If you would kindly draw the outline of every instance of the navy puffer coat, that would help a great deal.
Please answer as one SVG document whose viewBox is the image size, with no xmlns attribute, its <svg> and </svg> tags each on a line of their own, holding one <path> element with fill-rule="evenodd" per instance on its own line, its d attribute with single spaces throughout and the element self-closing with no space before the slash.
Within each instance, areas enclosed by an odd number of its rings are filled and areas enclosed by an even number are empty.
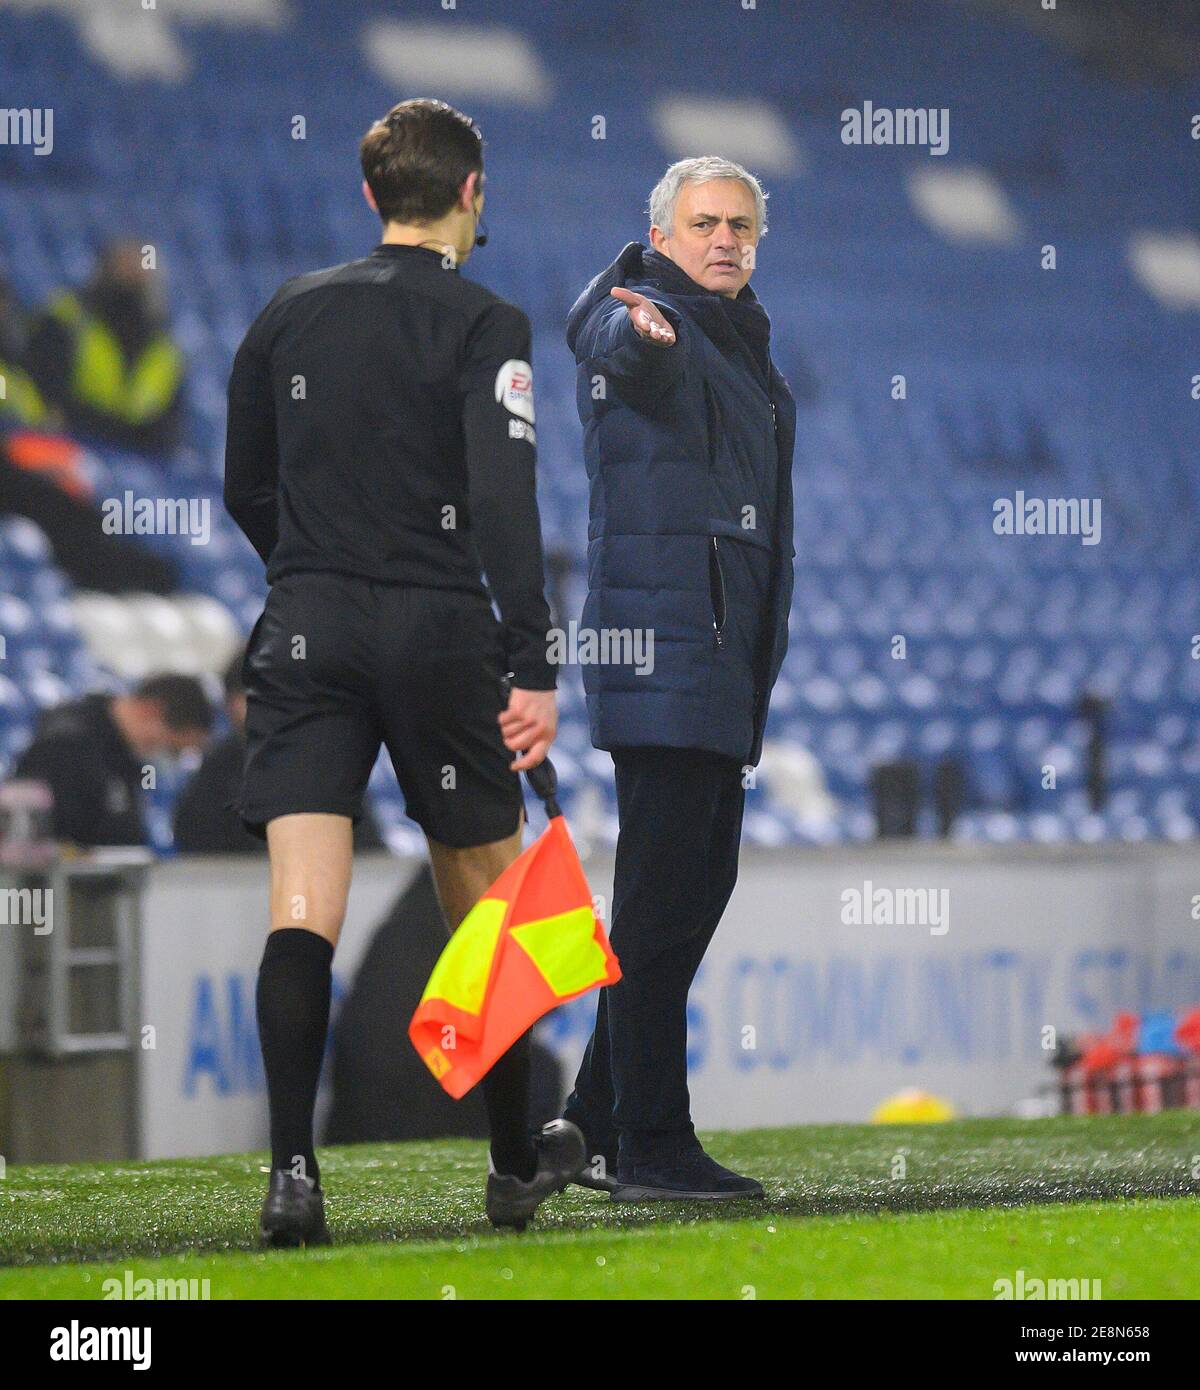
<svg viewBox="0 0 1200 1390">
<path fill-rule="evenodd" d="M 578 363 L 577 397 L 590 487 L 588 590 L 579 636 L 641 629 L 653 635 L 653 661 L 583 662 L 592 744 L 603 749 L 642 745 L 685 747 L 723 753 L 751 766 L 759 761 L 768 701 L 786 651 L 794 575 L 792 464 L 796 417 L 793 396 L 769 357 L 769 318 L 748 285 L 735 300 L 707 291 L 667 258 L 634 242 L 584 291 L 569 314 L 567 340 Z M 675 345 L 663 348 L 635 334 L 626 305 L 608 293 L 618 285 L 651 298 L 676 330 Z"/>
</svg>

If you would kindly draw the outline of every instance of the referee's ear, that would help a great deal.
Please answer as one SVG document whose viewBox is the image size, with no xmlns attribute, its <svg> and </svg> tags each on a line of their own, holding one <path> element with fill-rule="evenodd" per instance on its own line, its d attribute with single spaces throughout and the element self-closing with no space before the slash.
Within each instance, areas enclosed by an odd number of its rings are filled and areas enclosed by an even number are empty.
<svg viewBox="0 0 1200 1390">
<path fill-rule="evenodd" d="M 466 177 L 460 189 L 459 198 L 459 206 L 463 211 L 472 212 L 475 196 L 482 196 L 482 184 L 480 172 L 473 169 Z"/>
</svg>

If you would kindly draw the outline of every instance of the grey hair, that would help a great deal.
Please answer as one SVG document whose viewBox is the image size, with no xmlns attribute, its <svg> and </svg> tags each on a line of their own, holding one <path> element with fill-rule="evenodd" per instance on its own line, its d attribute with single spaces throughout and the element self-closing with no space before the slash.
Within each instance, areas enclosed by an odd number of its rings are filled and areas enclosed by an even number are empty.
<svg viewBox="0 0 1200 1390">
<path fill-rule="evenodd" d="M 651 192 L 648 204 L 650 223 L 669 235 L 673 227 L 676 202 L 681 188 L 686 183 L 702 183 L 717 179 L 734 179 L 744 184 L 754 196 L 757 227 L 761 236 L 767 232 L 766 194 L 757 178 L 742 166 L 719 156 L 702 156 L 678 161 L 670 166 Z"/>
</svg>

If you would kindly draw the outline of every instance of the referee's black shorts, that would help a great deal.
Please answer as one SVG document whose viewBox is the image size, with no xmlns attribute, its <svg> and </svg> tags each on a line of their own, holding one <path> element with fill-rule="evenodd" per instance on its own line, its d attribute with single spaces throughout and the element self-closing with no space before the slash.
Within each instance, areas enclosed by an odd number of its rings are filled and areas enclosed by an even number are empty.
<svg viewBox="0 0 1200 1390">
<path fill-rule="evenodd" d="M 366 786 L 382 742 L 387 748 L 410 815 L 434 842 L 466 848 L 502 839 L 517 831 L 522 801 L 519 776 L 508 769 L 514 756 L 503 744 L 496 718 L 502 707 L 503 650 L 500 626 L 486 597 L 458 591 L 396 585 L 333 573 L 307 572 L 284 576 L 272 586 L 264 610 L 251 635 L 243 668 L 247 697 L 247 751 L 239 813 L 250 831 L 262 837 L 269 820 L 292 813 L 321 812 L 359 818 Z"/>
</svg>

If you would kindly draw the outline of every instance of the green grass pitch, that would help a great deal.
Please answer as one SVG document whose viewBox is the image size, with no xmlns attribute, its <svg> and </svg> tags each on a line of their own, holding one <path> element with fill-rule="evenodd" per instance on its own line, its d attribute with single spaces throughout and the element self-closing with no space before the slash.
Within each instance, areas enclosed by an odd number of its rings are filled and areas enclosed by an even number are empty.
<svg viewBox="0 0 1200 1390">
<path fill-rule="evenodd" d="M 383 1297 L 448 1298 L 994 1298 L 997 1279 L 1099 1279 L 1104 1299 L 1200 1297 L 1200 1116 L 1174 1111 L 1165 1115 L 1028 1121 L 978 1120 L 926 1126 L 819 1126 L 706 1135 L 713 1156 L 764 1180 L 765 1203 L 615 1205 L 604 1195 L 573 1188 L 548 1202 L 524 1236 L 491 1233 L 482 1212 L 483 1145 L 467 1141 L 361 1146 L 320 1151 L 334 1249 L 262 1253 L 253 1249 L 254 1224 L 264 1182 L 260 1154 L 133 1164 L 9 1167 L 0 1198 L 0 1298 L 102 1298 L 117 1279 L 206 1279 L 211 1298 Z"/>
</svg>

